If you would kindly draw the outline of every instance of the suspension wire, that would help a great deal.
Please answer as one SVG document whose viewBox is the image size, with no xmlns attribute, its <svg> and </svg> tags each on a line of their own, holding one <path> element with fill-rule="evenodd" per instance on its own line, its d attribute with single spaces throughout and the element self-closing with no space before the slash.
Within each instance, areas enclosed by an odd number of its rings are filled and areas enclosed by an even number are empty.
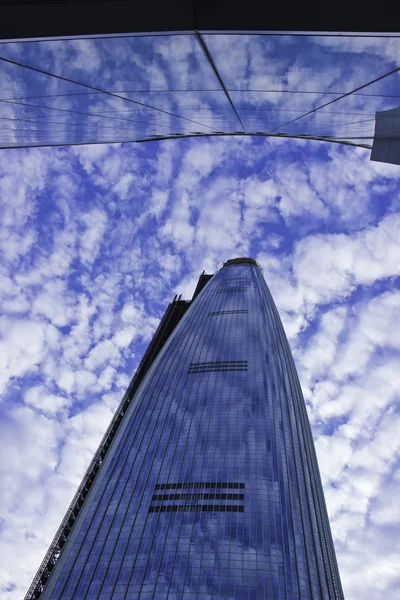
<svg viewBox="0 0 400 600">
<path fill-rule="evenodd" d="M 162 113 L 172 117 L 185 120 L 209 129 L 213 129 L 198 122 L 162 109 L 137 101 L 131 99 L 102 89 L 97 87 L 70 79 L 50 72 L 9 59 L 0 56 L 1 61 L 45 75 L 69 83 L 87 88 L 119 99 Z"/>
<path fill-rule="evenodd" d="M 332 124 L 332 129 L 334 129 L 342 127 L 348 127 L 352 125 L 369 122 L 375 122 L 375 118 L 371 119 L 366 119 L 355 121 L 346 122 L 344 123 Z M 310 128 L 307 128 L 307 130 L 311 135 L 318 125 L 319 124 L 315 124 L 315 126 Z M 320 123 L 319 127 L 324 127 L 325 125 Z M 346 138 L 347 140 L 347 135 Z"/>
<path fill-rule="evenodd" d="M 220 84 L 223 91 L 242 128 L 245 133 L 246 130 L 240 117 L 221 76 L 214 61 L 209 49 L 204 39 L 196 29 L 195 33 L 198 41 L 212 69 Z"/>
<path fill-rule="evenodd" d="M 285 94 L 287 93 L 292 95 L 297 94 L 330 95 L 345 94 L 344 92 L 318 91 L 301 90 L 273 89 L 252 89 L 228 88 L 228 91 L 237 92 L 265 93 L 280 93 Z M 389 98 L 400 98 L 400 95 L 378 94 L 357 93 L 353 93 L 354 96 L 370 97 Z M 189 91 L 219 91 L 217 90 L 186 90 Z M 174 91 L 181 91 L 179 90 L 171 90 Z"/>
<path fill-rule="evenodd" d="M 1 102 L 51 110 L 55 110 L 103 118 L 118 120 L 135 123 L 152 124 L 148 122 L 109 116 L 111 112 L 121 114 L 128 112 L 135 112 L 128 110 L 122 110 L 104 111 L 100 113 L 90 113 L 82 111 L 75 111 L 71 109 L 62 109 L 54 107 L 19 102 L 18 99 L 0 99 Z M 241 107 L 240 111 L 269 112 L 281 113 L 286 112 L 299 112 L 299 109 L 258 108 L 254 107 L 251 108 Z M 335 112 L 326 112 L 323 114 L 342 115 L 362 115 L 366 113 L 333 111 Z M 26 99 L 33 98 L 47 98 L 64 96 L 62 93 L 58 95 L 46 96 L 31 96 L 21 97 Z M 198 111 L 205 110 L 209 111 L 209 108 L 189 108 L 182 109 L 185 110 L 194 110 Z M 225 107 L 218 107 L 218 111 L 226 111 L 231 109 Z M 165 125 L 157 125 L 160 127 L 168 127 Z M 78 94 L 81 95 L 91 95 L 89 94 Z M 74 94 L 65 94 L 66 96 Z"/>
<path fill-rule="evenodd" d="M 212 130 L 214 127 L 199 122 L 186 117 L 127 98 L 113 92 L 107 91 L 51 73 L 0 56 L 2 61 L 18 66 L 77 85 L 82 86 L 94 91 L 89 93 L 83 92 L 37 96 L 27 96 L 27 98 L 56 97 L 78 95 L 103 94 L 110 95 L 143 107 L 194 123 Z M 112 116 L 104 113 L 100 114 L 52 107 L 19 102 L 9 99 L 0 99 L 0 102 L 25 106 L 47 110 L 54 110 L 104 119 L 123 121 L 127 123 L 135 123 L 149 126 L 156 125 L 168 130 L 167 125 Z M 298 117 L 278 126 L 274 131 L 293 123 L 351 95 L 371 97 L 388 97 L 395 98 L 399 96 L 372 94 L 357 94 L 357 92 L 399 71 L 399 67 L 363 85 L 303 114 Z M 244 131 L 245 129 L 236 108 L 231 99 L 228 91 L 241 91 L 227 89 L 219 73 L 204 41 L 200 34 L 196 33 L 198 39 L 231 106 Z M 264 109 L 244 108 L 240 110 L 252 111 L 295 112 L 295 109 Z M 277 90 L 275 92 L 286 93 L 325 94 L 325 92 L 321 92 Z M 241 90 L 246 92 L 267 93 L 274 93 L 276 90 Z M 334 126 L 339 127 L 375 120 L 366 118 L 364 121 L 356 121 L 348 124 L 344 123 Z M 364 113 L 332 112 L 324 114 L 342 114 L 347 115 Z M 336 95 L 336 92 L 326 92 L 326 94 Z M 199 91 L 222 91 L 218 90 L 198 90 Z M 218 110 L 228 110 L 221 106 Z M 197 90 L 179 90 L 186 92 Z M 124 111 L 108 111 L 120 113 Z M 201 110 L 196 108 L 186 110 Z M 143 89 L 136 92 L 143 93 Z M 79 126 L 93 126 L 88 124 Z M 165 90 L 172 92 L 177 90 Z M 164 90 L 154 90 L 160 92 Z M 104 128 L 108 126 L 100 125 Z"/>
<path fill-rule="evenodd" d="M 10 100 L 1 100 L 0 98 L 0 102 L 9 104 L 13 104 L 30 107 L 69 113 L 105 119 L 123 121 L 129 123 L 138 123 L 148 125 L 152 125 L 153 123 L 145 121 L 141 121 L 110 116 L 106 117 L 99 113 L 91 113 L 69 109 L 64 109 L 55 107 L 51 107 L 43 105 L 39 105 Z M 158 127 L 168 128 L 168 126 L 157 124 Z"/>
<path fill-rule="evenodd" d="M 124 128 L 122 124 L 115 124 L 115 128 L 111 125 L 106 125 L 102 123 L 76 122 L 65 122 L 49 121 L 45 118 L 33 119 L 16 118 L 8 117 L 0 117 L 0 121 L 25 122 L 34 123 L 40 126 L 44 120 L 47 124 L 73 127 L 86 128 L 114 129 L 119 127 Z M 13 129 L 16 131 L 20 130 L 23 131 L 37 131 L 34 129 Z M 0 128 L 0 134 L 6 130 Z M 125 127 L 125 129 L 129 131 L 129 127 Z"/>
<path fill-rule="evenodd" d="M 49 133 L 47 129 L 40 128 L 34 129 L 26 128 L 24 127 L 20 128 L 12 127 L 0 130 L 0 136 L 1 138 L 3 133 L 16 132 L 28 132 L 34 135 L 35 138 L 45 135 L 48 140 L 49 137 Z M 64 130 L 65 138 L 73 138 L 77 136 L 81 136 L 85 134 L 85 131 L 79 130 L 79 126 L 77 126 L 77 131 L 73 131 L 72 129 Z M 118 132 L 118 139 L 113 141 L 116 143 L 120 143 L 126 140 L 120 138 L 124 133 Z M 73 145 L 73 142 L 64 141 L 57 144 L 58 145 Z M 62 132 L 54 127 L 51 132 L 58 133 Z M 110 143 L 100 141 L 97 143 Z M 126 138 L 129 134 L 129 132 L 126 132 Z M 23 147 L 31 147 L 31 145 L 27 145 Z M 15 146 L 8 146 L 8 148 L 12 148 Z M 106 129 L 111 129 L 110 127 L 106 127 Z M 51 143 L 44 145 L 52 145 Z M 130 137 L 128 141 L 131 141 Z"/>
<path fill-rule="evenodd" d="M 369 139 L 373 140 L 375 139 L 374 136 L 346 136 L 346 138 L 340 137 L 332 137 L 329 139 L 334 140 L 341 140 L 345 139 L 346 140 L 351 140 L 356 139 L 361 140 L 365 139 L 365 140 Z M 367 147 L 369 146 L 360 145 L 360 147 Z M 376 138 L 379 139 L 384 139 L 382 138 Z M 368 147 L 371 148 L 371 146 Z"/>
<path fill-rule="evenodd" d="M 366 119 L 352 121 L 341 123 L 337 123 L 337 124 L 329 122 L 328 126 L 332 126 L 331 127 L 334 132 L 336 128 L 345 127 L 349 127 L 349 126 L 358 124 L 365 123 L 375 122 L 375 118 L 370 118 Z M 326 123 L 322 122 L 323 123 L 315 123 L 310 127 L 307 128 L 307 134 L 292 134 L 295 135 L 317 135 L 318 137 L 322 137 L 322 135 L 318 133 L 314 133 L 319 130 L 318 129 L 326 127 Z M 280 134 L 273 129 L 272 128 L 271 133 L 275 133 Z M 345 139 L 352 139 L 348 136 L 345 136 Z M 343 114 L 341 113 L 326 113 L 329 114 Z M 291 134 L 286 134 L 282 132 L 285 135 L 289 135 Z M 328 136 L 331 137 L 331 135 Z"/>
<path fill-rule="evenodd" d="M 345 32 L 297 31 L 281 31 L 233 30 L 229 31 L 223 30 L 201 30 L 201 34 L 211 36 L 222 35 L 226 36 L 233 35 L 271 37 L 329 37 L 370 39 L 368 38 L 389 39 L 396 39 L 400 37 L 400 33 L 392 32 L 383 33 L 375 32 Z M 0 40 L 0 45 L 5 45 L 19 43 L 26 44 L 88 40 L 124 39 L 169 37 L 176 36 L 192 36 L 194 32 L 190 31 L 171 31 L 167 32 L 153 32 L 150 34 L 146 32 L 111 34 L 98 34 L 71 36 L 44 37 L 32 39 L 17 38 Z"/>
<path fill-rule="evenodd" d="M 332 95 L 343 94 L 343 92 L 319 91 L 295 90 L 270 89 L 226 88 L 228 92 L 264 93 L 268 94 L 270 93 L 293 94 L 316 95 Z M 152 93 L 188 93 L 219 92 L 224 91 L 219 88 L 212 89 L 212 88 L 203 89 L 199 88 L 189 88 L 183 89 L 176 88 L 170 89 L 118 90 L 114 93 Z M 67 92 L 58 94 L 43 94 L 35 96 L 27 96 L 4 98 L 4 100 L 16 100 L 50 98 L 76 96 L 81 96 L 100 95 L 104 92 Z M 390 98 L 400 98 L 400 95 L 355 93 L 354 96 L 367 97 Z"/>
<path fill-rule="evenodd" d="M 173 31 L 169 32 L 152 32 L 151 34 L 144 32 L 112 34 L 92 34 L 72 36 L 62 36 L 52 37 L 52 36 L 36 38 L 22 38 L 0 39 L 0 45 L 14 44 L 18 43 L 27 44 L 57 42 L 62 42 L 88 40 L 126 39 L 130 39 L 146 37 L 152 37 L 156 38 L 160 37 L 187 36 L 194 35 L 190 32 L 186 31 Z"/>
<path fill-rule="evenodd" d="M 0 102 L 15 104 L 48 110 L 58 111 L 98 118 L 118 121 L 122 121 L 127 124 L 130 123 L 146 125 L 152 125 L 149 122 L 110 116 L 105 116 L 104 113 L 90 113 L 79 111 L 75 111 L 71 109 L 64 109 L 32 104 L 0 99 Z M 70 125 L 76 127 L 84 127 L 88 128 L 99 127 L 103 129 L 112 129 L 112 127 L 101 123 L 82 123 L 76 122 L 72 123 L 64 122 L 46 122 L 61 125 Z M 34 119 L 22 118 L 0 117 L 0 121 L 10 121 L 39 122 L 44 119 L 38 118 Z M 352 125 L 365 122 L 371 122 L 375 120 L 374 118 L 370 119 L 367 119 L 334 125 L 335 128 Z M 280 110 L 270 109 L 258 109 L 261 110 L 278 112 L 291 112 L 296 109 L 284 109 Z M 350 115 L 359 113 L 332 112 L 324 114 Z M 168 129 L 168 126 L 158 124 L 157 127 Z M 312 134 L 312 129 L 310 129 L 308 133 Z M 124 111 L 114 111 L 119 113 Z M 229 110 L 227 107 L 223 110 Z M 225 132 L 224 133 L 229 134 L 229 132 Z M 348 136 L 346 139 L 350 139 Z"/>
<path fill-rule="evenodd" d="M 287 112 L 301 112 L 301 109 L 287 109 L 265 108 L 242 108 L 241 106 L 240 111 L 250 111 L 254 110 L 256 112 L 272 112 L 276 113 Z M 327 111 L 322 114 L 327 115 L 351 115 L 366 116 L 367 113 L 359 112 L 351 112 L 331 111 Z"/>
<path fill-rule="evenodd" d="M 95 123 L 80 121 L 73 122 L 67 121 L 64 122 L 50 121 L 45 117 L 26 118 L 20 117 L 8 117 L 0 116 L 0 121 L 18 121 L 38 123 L 42 121 L 46 121 L 48 123 L 62 125 L 76 125 L 88 127 L 99 126 L 109 128 L 108 126 L 101 123 Z M 109 120 L 124 121 L 122 122 L 130 123 L 149 124 L 142 121 L 135 121 L 127 119 L 123 119 L 115 117 L 109 117 Z M 102 116 L 88 113 L 77 113 L 82 115 L 88 114 L 88 116 Z M 51 110 L 68 110 L 66 109 L 58 109 L 50 107 L 42 107 L 44 108 L 48 108 Z"/>
<path fill-rule="evenodd" d="M 115 129 L 111 126 L 108 126 L 102 123 L 86 123 L 76 122 L 72 123 L 66 122 L 49 121 L 43 118 L 34 119 L 30 119 L 6 117 L 0 117 L 0 121 L 18 121 L 36 123 L 40 124 L 44 119 L 48 123 L 58 125 L 63 125 L 70 126 L 71 128 L 96 128 L 104 130 L 105 129 Z M 364 119 L 366 120 L 356 121 L 334 125 L 334 129 L 366 122 L 371 122 L 376 120 L 374 119 Z M 0 133 L 7 131 L 28 131 L 40 133 L 46 130 L 34 129 L 16 129 L 12 128 L 8 130 L 4 129 L 0 130 Z M 347 136 L 343 139 L 373 139 L 373 136 L 364 137 L 360 136 L 351 137 Z M 325 137 L 333 137 L 329 134 L 317 134 L 318 138 Z M 307 134 L 298 134 L 301 135 L 313 135 L 313 130 L 309 129 Z M 221 135 L 230 135 L 230 132 L 221 132 Z M 180 137 L 184 134 L 173 134 Z M 121 119 L 122 121 L 132 122 L 132 121 Z M 65 109 L 54 109 L 57 110 L 67 110 Z M 340 140 L 344 138 L 336 138 Z M 118 125 L 123 128 L 123 125 Z"/>
<path fill-rule="evenodd" d="M 67 121 L 66 122 L 48 121 L 45 117 L 33 119 L 26 118 L 6 117 L 0 117 L 0 121 L 18 121 L 27 122 L 40 123 L 43 121 L 50 124 L 63 125 L 76 125 L 79 123 L 71 123 Z"/>
<path fill-rule="evenodd" d="M 77 145 L 91 145 L 110 144 L 133 143 L 156 142 L 170 140 L 194 138 L 225 137 L 272 137 L 292 139 L 297 139 L 309 141 L 321 141 L 334 143 L 371 150 L 372 146 L 369 144 L 365 144 L 348 141 L 348 139 L 362 140 L 363 139 L 375 139 L 369 136 L 364 137 L 356 136 L 352 138 L 328 137 L 314 136 L 306 134 L 291 134 L 268 132 L 238 132 L 226 133 L 222 132 L 204 133 L 194 133 L 182 134 L 160 135 L 150 136 L 146 138 L 125 140 L 108 140 L 87 142 L 89 141 L 66 143 L 62 143 L 58 142 L 52 143 L 13 145 L 0 145 L 0 149 L 47 147 L 53 147 Z"/>
<path fill-rule="evenodd" d="M 336 127 L 341 127 L 358 124 L 369 122 L 375 122 L 375 118 L 369 118 L 371 119 L 366 119 L 354 121 L 346 122 L 345 123 L 333 124 L 333 127 L 338 128 Z"/>
<path fill-rule="evenodd" d="M 277 129 L 280 129 L 299 120 L 324 108 L 355 93 L 356 92 L 369 86 L 399 71 L 400 71 L 400 67 L 395 69 L 360 86 L 351 91 L 341 95 L 341 96 L 326 103 L 309 111 L 298 117 L 279 126 Z"/>
</svg>

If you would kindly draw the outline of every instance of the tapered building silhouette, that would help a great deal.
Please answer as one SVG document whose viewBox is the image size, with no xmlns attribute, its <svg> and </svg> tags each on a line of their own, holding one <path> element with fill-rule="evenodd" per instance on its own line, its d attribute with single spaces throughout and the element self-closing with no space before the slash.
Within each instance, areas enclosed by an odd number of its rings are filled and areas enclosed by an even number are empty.
<svg viewBox="0 0 400 600">
<path fill-rule="evenodd" d="M 310 426 L 295 367 L 281 321 L 259 266 L 253 259 L 232 259 L 212 277 L 203 274 L 190 304 L 178 299 L 171 304 L 55 538 L 27 596 L 31 598 L 62 599 L 186 599 L 297 600 L 342 599 L 343 596 Z"/>
</svg>

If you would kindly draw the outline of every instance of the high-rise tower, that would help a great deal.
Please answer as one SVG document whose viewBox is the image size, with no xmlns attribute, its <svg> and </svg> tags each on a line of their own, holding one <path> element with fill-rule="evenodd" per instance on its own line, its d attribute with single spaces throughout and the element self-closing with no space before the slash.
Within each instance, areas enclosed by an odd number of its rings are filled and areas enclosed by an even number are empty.
<svg viewBox="0 0 400 600">
<path fill-rule="evenodd" d="M 28 597 L 51 599 L 161 599 L 336 600 L 343 596 L 310 427 L 295 367 L 279 316 L 258 264 L 253 259 L 232 259 L 209 282 L 204 274 L 190 306 L 180 301 L 170 306 L 147 354 L 150 367 L 125 400 L 86 477 L 56 539 Z"/>
</svg>

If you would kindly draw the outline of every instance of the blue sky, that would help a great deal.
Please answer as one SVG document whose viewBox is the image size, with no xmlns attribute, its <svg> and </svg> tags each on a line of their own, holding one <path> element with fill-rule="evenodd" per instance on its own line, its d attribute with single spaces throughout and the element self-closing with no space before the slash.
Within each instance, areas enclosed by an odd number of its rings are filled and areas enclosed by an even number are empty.
<svg viewBox="0 0 400 600">
<path fill-rule="evenodd" d="M 370 162 L 368 150 L 319 142 L 274 139 L 218 137 L 145 143 L 2 150 L 0 154 L 0 303 L 0 422 L 2 443 L 0 449 L 0 593 L 7 600 L 22 598 L 168 302 L 178 293 L 190 298 L 201 271 L 212 272 L 233 256 L 253 256 L 261 263 L 293 350 L 313 429 L 346 599 L 400 599 L 399 563 L 400 559 L 399 459 L 400 447 L 399 388 L 400 262 L 400 167 Z M 324 89 L 351 89 L 394 67 L 399 54 L 398 40 L 348 41 L 320 38 L 303 54 L 298 40 L 284 56 L 270 43 L 276 66 L 265 61 L 266 41 L 238 48 L 233 39 L 214 40 L 214 50 L 221 46 L 219 65 L 225 77 L 253 79 L 252 86 L 318 84 Z M 175 76 L 186 88 L 195 85 L 189 66 L 194 50 L 179 38 L 164 45 L 161 58 L 149 62 L 150 47 L 143 42 L 134 56 L 119 46 L 109 58 L 101 43 L 81 43 L 79 52 L 67 46 L 1 46 L 1 53 L 86 82 L 109 89 L 116 57 L 142 72 L 142 80 L 126 76 L 115 89 L 127 90 L 127 83 L 159 85 Z M 15 68 L 3 63 L 2 98 L 30 95 L 31 83 Z M 191 102 L 209 114 L 213 128 L 215 108 L 206 97 L 176 97 L 161 106 L 181 110 Z M 26 108 L 6 105 L 8 118 L 27 119 Z M 65 98 L 50 101 L 70 112 L 78 100 Z M 171 53 L 178 59 L 172 74 L 162 64 Z M 163 114 L 155 124 L 173 129 L 173 119 Z M 58 80 L 40 89 L 61 93 Z M 245 100 L 253 108 L 265 108 L 258 97 Z M 101 102 L 120 111 L 119 100 L 110 98 Z M 399 93 L 398 75 L 390 82 L 391 94 Z M 99 99 L 81 99 L 92 112 Z M 275 102 L 288 102 L 282 92 Z M 367 102 L 358 96 L 352 103 Z"/>
</svg>

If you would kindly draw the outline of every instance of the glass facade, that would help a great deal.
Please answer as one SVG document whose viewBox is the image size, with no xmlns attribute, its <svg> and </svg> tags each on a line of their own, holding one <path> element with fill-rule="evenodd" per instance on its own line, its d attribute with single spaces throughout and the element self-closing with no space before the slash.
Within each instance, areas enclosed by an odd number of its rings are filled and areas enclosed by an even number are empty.
<svg viewBox="0 0 400 600">
<path fill-rule="evenodd" d="M 0 148 L 31 147 L 130 142 L 209 136 L 238 135 L 292 137 L 348 144 L 370 149 L 374 140 L 376 112 L 398 109 L 399 101 L 397 64 L 400 50 L 400 39 L 396 36 L 308 34 L 224 33 L 201 31 L 159 35 L 147 33 L 84 39 L 43 39 L 0 43 Z M 3 10 L 17 2 L 2 2 Z M 179 7 L 191 7 L 190 2 L 178 2 Z M 389 134 L 395 145 L 396 131 Z M 375 146 L 385 142 L 375 137 Z M 25 12 L 31 3 L 23 2 Z M 70 2 L 74 6 L 88 2 Z"/>
<path fill-rule="evenodd" d="M 48 599 L 162 599 L 297 600 L 342 599 L 343 597 L 310 427 L 296 371 L 282 324 L 260 269 L 254 261 L 229 261 L 208 283 L 192 303 L 158 355 L 132 400 L 41 597 Z"/>
</svg>

